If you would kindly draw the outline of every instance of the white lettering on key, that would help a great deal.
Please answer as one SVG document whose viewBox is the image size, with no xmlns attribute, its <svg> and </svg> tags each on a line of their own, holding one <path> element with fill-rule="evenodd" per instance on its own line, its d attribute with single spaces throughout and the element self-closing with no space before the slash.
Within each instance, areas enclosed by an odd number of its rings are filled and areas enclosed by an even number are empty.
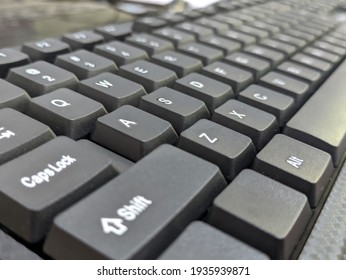
<svg viewBox="0 0 346 280">
<path fill-rule="evenodd" d="M 195 87 L 199 88 L 203 88 L 204 86 L 201 82 L 195 81 L 191 81 L 189 84 Z"/>
<path fill-rule="evenodd" d="M 166 99 L 162 97 L 157 99 L 158 101 L 167 105 L 171 105 L 173 102 L 170 100 Z"/>
<path fill-rule="evenodd" d="M 73 37 L 78 40 L 86 39 L 87 37 L 88 36 L 84 33 L 80 32 L 76 33 L 75 34 L 74 32 Z"/>
<path fill-rule="evenodd" d="M 102 81 L 96 82 L 95 85 L 106 88 L 109 89 L 107 88 L 113 87 L 113 84 L 107 81 L 108 80 L 104 80 Z"/>
<path fill-rule="evenodd" d="M 227 75 L 227 72 L 223 69 L 219 67 L 218 67 L 214 69 L 214 72 L 224 75 Z"/>
<path fill-rule="evenodd" d="M 108 234 L 112 233 L 119 236 L 122 236 L 128 229 L 123 223 L 123 219 L 115 218 L 101 218 L 101 222 L 104 233 Z"/>
<path fill-rule="evenodd" d="M 147 74 L 149 71 L 140 67 L 139 68 L 138 66 L 134 68 L 134 71 L 144 74 Z"/>
<path fill-rule="evenodd" d="M 15 136 L 15 133 L 9 130 L 3 132 L 1 132 L 0 136 L 0 140 L 5 138 L 9 139 L 11 136 Z M 0 127 L 0 131 L 3 131 L 4 129 L 4 127 Z"/>
<path fill-rule="evenodd" d="M 6 59 L 7 55 L 1 52 L 0 53 L 0 57 L 5 57 Z"/>
<path fill-rule="evenodd" d="M 167 56 L 164 56 L 164 60 L 171 62 L 176 62 L 178 59 L 175 57 L 169 55 L 165 55 Z"/>
<path fill-rule="evenodd" d="M 47 75 L 43 75 L 42 78 L 43 79 L 48 81 L 49 82 L 54 82 L 56 79 L 52 77 Z"/>
<path fill-rule="evenodd" d="M 63 100 L 57 99 L 55 99 L 51 101 L 51 104 L 57 107 L 66 107 L 71 105 L 71 104 Z"/>
<path fill-rule="evenodd" d="M 108 51 L 115 52 L 118 50 L 116 48 L 108 45 L 105 47 Z"/>
<path fill-rule="evenodd" d="M 77 62 L 77 63 L 81 61 L 81 59 L 79 57 L 75 56 L 70 56 L 69 59 L 75 62 Z"/>
<path fill-rule="evenodd" d="M 257 99 L 264 101 L 268 100 L 268 96 L 260 94 L 261 93 L 254 93 L 253 96 Z"/>
<path fill-rule="evenodd" d="M 296 168 L 299 169 L 301 168 L 304 162 L 305 161 L 294 156 L 290 156 L 286 161 L 287 163 Z"/>
<path fill-rule="evenodd" d="M 26 69 L 25 72 L 30 75 L 39 75 L 41 72 L 39 70 L 32 68 L 28 68 L 30 69 Z"/>
<path fill-rule="evenodd" d="M 238 56 L 235 60 L 240 63 L 243 64 L 248 64 L 249 63 L 249 59 L 244 57 Z"/>
<path fill-rule="evenodd" d="M 291 66 L 287 68 L 287 71 L 295 74 L 300 74 L 301 73 L 301 69 Z"/>
<path fill-rule="evenodd" d="M 209 136 L 205 133 L 203 133 L 199 135 L 199 139 L 200 138 L 204 137 L 205 138 L 212 144 L 214 144 L 217 140 L 218 142 L 218 138 L 214 138 L 214 139 L 209 138 Z"/>
<path fill-rule="evenodd" d="M 129 57 L 131 54 L 129 52 L 125 51 L 121 51 L 121 55 L 125 57 Z"/>
<path fill-rule="evenodd" d="M 137 125 L 137 123 L 135 122 L 123 119 L 119 119 L 120 122 L 124 125 L 129 128 L 131 128 L 131 125 Z"/>
<path fill-rule="evenodd" d="M 272 80 L 272 83 L 275 84 L 282 86 L 285 86 L 286 84 L 286 82 L 278 78 L 274 78 L 276 79 Z"/>
<path fill-rule="evenodd" d="M 36 42 L 36 46 L 40 48 L 47 48 L 51 47 L 51 43 L 50 45 L 47 41 L 39 41 L 41 42 Z"/>
<path fill-rule="evenodd" d="M 95 68 L 96 66 L 96 65 L 90 62 L 84 62 L 84 65 L 91 68 Z"/>
<path fill-rule="evenodd" d="M 57 174 L 61 172 L 69 166 L 77 161 L 76 159 L 68 155 L 63 155 L 60 160 L 55 163 L 54 165 L 50 164 L 47 165 L 47 168 L 44 169 L 29 177 L 21 177 L 20 181 L 22 185 L 28 188 L 35 188 L 36 186 L 45 182 L 47 183 L 50 182 L 51 177 L 53 177 Z"/>
<path fill-rule="evenodd" d="M 232 110 L 232 112 L 229 112 L 229 114 L 234 115 L 241 119 L 242 119 L 247 116 L 244 114 L 237 113 L 235 110 Z"/>
</svg>

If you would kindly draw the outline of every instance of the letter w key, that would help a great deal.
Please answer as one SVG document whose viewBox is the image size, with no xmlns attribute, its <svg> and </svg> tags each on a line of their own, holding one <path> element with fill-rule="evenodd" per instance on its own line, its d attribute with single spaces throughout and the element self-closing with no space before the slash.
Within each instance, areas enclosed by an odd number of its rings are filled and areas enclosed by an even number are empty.
<svg viewBox="0 0 346 280">
<path fill-rule="evenodd" d="M 95 85 L 106 88 L 109 89 L 107 88 L 113 87 L 113 84 L 106 80 L 102 80 L 100 81 L 95 83 Z"/>
</svg>

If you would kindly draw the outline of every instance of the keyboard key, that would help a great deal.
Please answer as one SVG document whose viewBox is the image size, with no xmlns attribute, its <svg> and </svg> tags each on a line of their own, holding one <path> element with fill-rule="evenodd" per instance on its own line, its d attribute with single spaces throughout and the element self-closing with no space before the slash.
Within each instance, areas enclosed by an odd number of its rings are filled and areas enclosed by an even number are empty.
<svg viewBox="0 0 346 280">
<path fill-rule="evenodd" d="M 239 93 L 239 100 L 257 108 L 272 114 L 276 117 L 280 127 L 283 127 L 284 125 L 291 117 L 295 112 L 295 106 L 293 98 L 276 91 L 274 91 L 258 85 L 252 85 Z"/>
<path fill-rule="evenodd" d="M 267 142 L 271 139 L 278 130 L 278 124 L 276 120 L 275 116 L 236 100 L 229 100 L 218 108 L 217 108 L 212 116 L 212 120 L 222 125 L 239 132 L 250 137 L 258 150 L 262 149 Z"/>
<path fill-rule="evenodd" d="M 193 124 L 198 120 L 204 118 L 209 118 L 210 115 L 204 103 L 198 99 L 189 96 L 172 89 L 164 87 L 155 91 L 148 95 L 142 97 L 140 105 L 141 109 L 168 121 L 171 123 L 176 132 L 180 133 L 189 127 Z"/>
<path fill-rule="evenodd" d="M 285 33 L 286 34 L 296 38 L 301 39 L 306 41 L 311 42 L 316 39 L 316 36 L 308 33 L 299 31 L 300 30 L 292 29 L 288 29 L 284 31 Z M 293 28 L 295 28 L 294 26 Z"/>
<path fill-rule="evenodd" d="M 241 49 L 241 44 L 232 40 L 224 38 L 220 36 L 214 36 L 216 35 L 205 38 L 201 38 L 199 41 L 205 44 L 218 49 L 222 50 L 225 56 L 226 55 L 232 53 Z"/>
<path fill-rule="evenodd" d="M 151 61 L 157 64 L 167 68 L 173 71 L 177 74 L 178 77 L 182 77 L 187 75 L 193 72 L 197 72 L 201 70 L 203 66 L 203 65 L 201 61 L 190 56 L 171 51 L 167 51 L 153 56 L 152 57 Z"/>
<path fill-rule="evenodd" d="M 114 73 L 118 71 L 118 69 L 114 62 L 110 60 L 85 50 L 81 50 L 65 55 L 58 56 L 55 62 L 56 65 L 69 71 L 73 73 L 81 80 L 89 78 L 100 74 L 103 72 L 110 72 Z"/>
<path fill-rule="evenodd" d="M 18 86 L 24 89 L 33 97 L 41 95 L 55 90 L 63 87 L 72 89 L 73 90 L 77 88 L 78 80 L 74 74 L 56 66 L 43 61 L 39 61 L 28 65 L 15 68 L 11 69 L 7 78 L 9 82 Z"/>
<path fill-rule="evenodd" d="M 276 40 L 296 46 L 299 49 L 303 47 L 307 44 L 307 41 L 302 39 L 297 38 L 292 36 L 280 33 L 279 33 L 272 36 L 272 39 Z"/>
<path fill-rule="evenodd" d="M 61 54 L 67 53 L 71 50 L 69 45 L 61 41 L 54 39 L 45 39 L 45 40 L 28 43 L 24 44 L 21 50 L 23 52 L 29 55 L 32 61 L 45 60 L 45 61 L 53 63 L 56 57 Z"/>
<path fill-rule="evenodd" d="M 44 249 L 47 254 L 56 259 L 135 259 L 156 258 L 179 233 L 191 222 L 201 216 L 213 199 L 225 186 L 225 182 L 217 167 L 201 159 L 169 145 L 163 145 L 142 160 L 132 168 L 59 216 L 56 220 L 45 244 Z M 137 211 L 133 211 L 134 207 L 139 207 Z M 67 243 L 69 244 L 68 248 L 62 245 Z"/>
<path fill-rule="evenodd" d="M 165 26 L 167 22 L 163 19 L 157 18 L 159 17 L 155 17 L 145 16 L 147 17 L 142 17 L 135 20 L 133 25 L 132 30 L 134 32 L 150 32 L 155 29 Z"/>
<path fill-rule="evenodd" d="M 48 230 L 54 216 L 61 211 L 106 182 L 116 175 L 110 161 L 99 154 L 90 150 L 82 149 L 84 148 L 67 137 L 59 137 L 47 143 L 24 155 L 1 166 L 0 171 L 0 197 L 3 202 L 0 206 L 0 219 L 1 223 L 26 241 L 31 242 L 37 242 L 41 240 Z"/>
<path fill-rule="evenodd" d="M 107 113 L 103 106 L 99 103 L 71 90 L 62 88 L 53 92 L 32 99 L 29 104 L 27 112 L 30 116 L 46 124 L 53 129 L 56 135 L 64 135 L 76 140 L 85 137 L 90 134 L 94 127 L 97 118 Z"/>
<path fill-rule="evenodd" d="M 127 22 L 123 23 L 120 23 L 107 25 L 99 27 L 95 29 L 95 32 L 100 34 L 107 40 L 105 41 L 118 40 L 122 40 L 127 36 L 131 34 L 132 30 L 133 23 L 131 22 Z"/>
<path fill-rule="evenodd" d="M 215 21 L 215 20 L 204 17 L 203 17 L 196 20 L 195 23 L 205 27 L 211 28 L 215 31 L 214 32 L 220 33 L 219 32 L 227 31 L 229 28 L 228 24 L 219 22 L 220 21 Z"/>
<path fill-rule="evenodd" d="M 30 63 L 30 60 L 28 55 L 18 51 L 14 49 L 6 48 L 2 48 L 4 49 L 0 49 L 0 78 L 5 78 L 8 72 L 11 68 L 21 66 Z"/>
<path fill-rule="evenodd" d="M 184 231 L 164 252 L 159 259 L 164 260 L 242 260 L 250 260 L 269 259 L 266 255 L 246 244 L 214 228 L 203 222 L 195 221 L 188 226 Z"/>
<path fill-rule="evenodd" d="M 230 27 L 234 27 L 239 26 L 243 24 L 241 20 L 221 14 L 217 14 L 217 15 L 211 17 L 212 19 L 223 23 L 227 23 Z"/>
<path fill-rule="evenodd" d="M 231 66 L 231 65 L 220 62 L 215 62 L 203 68 L 202 73 L 203 74 L 227 84 L 231 85 L 234 91 L 237 93 L 245 88 L 254 81 L 253 75 L 249 72 L 236 67 Z"/>
<path fill-rule="evenodd" d="M 77 32 L 65 34 L 62 38 L 62 41 L 66 42 L 72 49 L 73 50 L 82 49 L 80 48 L 86 49 L 90 51 L 92 51 L 95 45 L 100 44 L 104 42 L 104 38 L 100 35 L 91 31 L 85 30 Z"/>
<path fill-rule="evenodd" d="M 185 21 L 185 17 L 181 15 L 174 13 L 165 13 L 161 15 L 158 17 L 166 21 L 168 25 L 174 25 L 182 22 Z"/>
<path fill-rule="evenodd" d="M 165 68 L 149 62 L 140 60 L 133 63 L 126 65 L 120 67 L 120 75 L 124 77 L 139 83 L 145 88 L 147 92 L 151 92 L 161 87 L 166 86 L 171 86 L 177 78 L 176 74 L 172 71 Z"/>
<path fill-rule="evenodd" d="M 322 40 L 329 43 L 334 45 L 337 46 L 344 48 L 346 48 L 346 41 L 344 40 L 339 39 L 334 37 L 331 35 L 332 36 L 328 36 L 322 37 L 321 41 Z"/>
<path fill-rule="evenodd" d="M 198 43 L 188 43 L 178 48 L 178 51 L 182 52 L 193 57 L 202 61 L 204 65 L 207 65 L 222 58 L 223 58 L 223 52 L 218 49 L 211 47 Z"/>
<path fill-rule="evenodd" d="M 264 30 L 247 25 L 242 25 L 237 27 L 236 26 L 236 31 L 237 30 L 246 34 L 254 36 L 258 39 L 263 39 L 268 37 L 270 33 Z"/>
<path fill-rule="evenodd" d="M 252 162 L 255 156 L 256 152 L 255 148 L 250 138 L 244 135 L 213 122 L 204 119 L 199 121 L 188 129 L 182 132 L 178 142 L 178 147 L 198 156 L 215 164 L 218 165 L 226 180 L 230 181 L 243 169 L 249 166 Z"/>
<path fill-rule="evenodd" d="M 126 105 L 98 119 L 95 129 L 91 137 L 91 140 L 133 161 L 137 161 L 163 143 L 173 143 L 177 140 L 177 136 L 170 123 L 153 115 L 131 106 Z"/>
<path fill-rule="evenodd" d="M 141 59 L 145 60 L 149 59 L 148 54 L 143 50 L 124 43 L 117 41 L 112 41 L 106 44 L 99 45 L 94 48 L 95 53 L 114 61 L 116 65 L 120 66 L 126 64 L 128 64 Z"/>
<path fill-rule="evenodd" d="M 189 33 L 193 35 L 198 39 L 205 37 L 210 36 L 213 34 L 213 28 L 203 27 L 197 24 L 189 22 L 185 22 L 174 26 L 177 28 L 184 31 Z"/>
<path fill-rule="evenodd" d="M 47 126 L 21 113 L 9 108 L 0 109 L 0 165 L 1 165 L 33 149 L 54 138 L 55 136 L 51 129 Z"/>
<path fill-rule="evenodd" d="M 333 168 L 331 156 L 325 152 L 282 134 L 278 134 L 273 138 L 263 150 L 258 153 L 253 166 L 255 170 L 303 193 L 307 196 L 311 207 L 315 208 L 328 182 L 333 171 Z"/>
<path fill-rule="evenodd" d="M 273 34 L 278 33 L 280 30 L 281 29 L 277 26 L 273 25 L 260 21 L 254 21 L 256 22 L 252 22 L 250 26 L 256 27 L 256 28 L 264 30 L 268 32 L 272 35 Z"/>
<path fill-rule="evenodd" d="M 341 59 L 341 57 L 337 55 L 330 52 L 326 51 L 316 48 L 310 47 L 308 47 L 304 49 L 303 52 L 309 55 L 319 58 L 328 62 L 335 63 L 339 62 Z"/>
<path fill-rule="evenodd" d="M 322 72 L 322 76 L 324 77 L 329 74 L 333 67 L 334 66 L 330 63 L 320 59 L 316 58 L 312 56 L 303 54 L 304 53 L 301 53 L 294 55 L 291 59 L 294 61 L 304 65 L 320 71 Z"/>
<path fill-rule="evenodd" d="M 99 75 L 82 81 L 78 84 L 78 92 L 88 97 L 101 103 L 105 107 L 108 112 L 110 112 L 124 105 L 131 105 L 135 106 L 139 105 L 140 97 L 146 94 L 146 92 L 142 85 L 139 84 L 114 74 L 110 73 L 103 73 Z"/>
<path fill-rule="evenodd" d="M 174 89 L 201 100 L 205 103 L 208 109 L 211 113 L 218 107 L 230 98 L 234 98 L 234 94 L 232 88 L 228 85 L 207 77 L 196 73 L 191 73 L 191 74 L 180 79 L 176 81 L 174 85 Z"/>
<path fill-rule="evenodd" d="M 154 31 L 153 32 L 154 35 L 161 37 L 170 41 L 174 44 L 175 48 L 185 44 L 190 43 L 195 41 L 195 36 L 186 32 L 179 30 L 175 28 L 166 27 L 164 28 L 158 29 Z"/>
<path fill-rule="evenodd" d="M 231 183 L 214 201 L 210 216 L 208 220 L 211 224 L 224 231 L 264 252 L 274 259 L 288 259 L 296 245 L 306 226 L 311 216 L 311 212 L 306 197 L 302 194 L 282 184 L 251 170 L 243 170 Z"/>
<path fill-rule="evenodd" d="M 248 45 L 255 44 L 257 40 L 255 36 L 245 34 L 241 32 L 234 30 L 229 30 L 227 31 L 219 34 L 219 35 L 226 38 L 231 39 L 240 43 L 243 47 Z"/>
<path fill-rule="evenodd" d="M 252 45 L 245 48 L 244 47 L 244 52 L 246 52 L 253 55 L 266 60 L 270 62 L 272 66 L 276 66 L 277 65 L 282 61 L 284 60 L 284 55 L 280 52 L 274 51 L 268 48 L 256 45 Z"/>
<path fill-rule="evenodd" d="M 4 80 L 0 79 L 0 109 L 5 108 L 11 108 L 24 112 L 28 103 L 30 99 L 30 98 L 26 91 Z"/>
<path fill-rule="evenodd" d="M 286 58 L 294 53 L 297 49 L 296 47 L 287 43 L 285 43 L 278 41 L 270 39 L 264 39 L 259 42 L 259 44 L 277 51 L 283 52 Z"/>
</svg>

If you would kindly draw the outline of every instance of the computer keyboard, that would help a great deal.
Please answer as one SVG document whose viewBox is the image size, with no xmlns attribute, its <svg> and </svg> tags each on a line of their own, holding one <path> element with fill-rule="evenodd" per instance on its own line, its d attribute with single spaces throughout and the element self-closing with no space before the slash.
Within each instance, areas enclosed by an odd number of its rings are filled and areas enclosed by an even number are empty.
<svg viewBox="0 0 346 280">
<path fill-rule="evenodd" d="M 58 38 L 47 38 L 0 50 L 0 259 L 344 259 L 346 228 L 345 209 L 346 101 L 345 83 L 346 27 L 336 19 L 335 12 L 345 4 L 340 0 L 269 1 L 263 0 L 221 1 L 212 6 L 198 10 L 138 18 L 131 22 L 119 22 L 62 35 Z"/>
</svg>

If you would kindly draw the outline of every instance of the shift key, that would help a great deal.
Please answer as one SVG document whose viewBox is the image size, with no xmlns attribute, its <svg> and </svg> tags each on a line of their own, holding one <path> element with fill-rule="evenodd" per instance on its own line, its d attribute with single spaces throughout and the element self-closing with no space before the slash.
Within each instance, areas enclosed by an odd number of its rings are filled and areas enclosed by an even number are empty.
<svg viewBox="0 0 346 280">
<path fill-rule="evenodd" d="M 148 155 L 127 171 L 57 217 L 44 246 L 44 251 L 55 259 L 149 259 L 156 258 L 178 235 L 188 224 L 202 215 L 215 197 L 227 185 L 218 167 L 193 155 L 165 143 Z"/>
</svg>

